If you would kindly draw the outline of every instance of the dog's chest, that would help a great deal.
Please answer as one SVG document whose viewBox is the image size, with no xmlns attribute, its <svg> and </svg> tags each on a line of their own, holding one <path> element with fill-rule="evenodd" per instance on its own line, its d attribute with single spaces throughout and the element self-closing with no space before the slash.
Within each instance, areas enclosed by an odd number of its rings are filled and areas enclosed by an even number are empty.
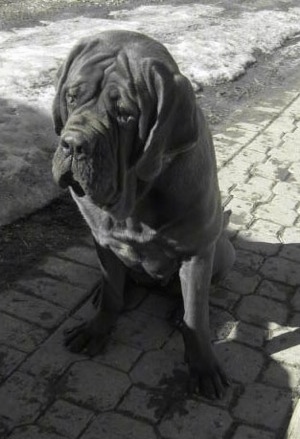
<svg viewBox="0 0 300 439">
<path fill-rule="evenodd" d="M 130 218 L 125 221 L 115 221 L 108 213 L 103 210 L 98 208 L 88 209 L 82 203 L 78 204 L 80 209 L 91 230 L 96 241 L 100 246 L 108 248 L 128 267 L 139 272 L 145 272 L 152 277 L 166 283 L 174 273 L 178 270 L 179 266 L 178 256 L 174 247 L 163 237 L 159 235 L 159 233 L 143 223 L 136 222 Z"/>
</svg>

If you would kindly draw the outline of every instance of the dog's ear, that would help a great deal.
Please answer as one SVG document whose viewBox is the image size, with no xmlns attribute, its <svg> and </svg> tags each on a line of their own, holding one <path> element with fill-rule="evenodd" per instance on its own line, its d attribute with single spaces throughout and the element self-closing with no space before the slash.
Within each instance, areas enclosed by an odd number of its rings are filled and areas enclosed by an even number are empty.
<svg viewBox="0 0 300 439">
<path fill-rule="evenodd" d="M 138 177 L 145 181 L 151 181 L 160 174 L 165 160 L 168 155 L 172 155 L 189 148 L 194 143 L 198 136 L 197 111 L 195 97 L 189 80 L 181 74 L 178 70 L 174 72 L 162 62 L 156 62 L 151 65 L 148 75 L 149 89 L 150 96 L 156 101 L 155 106 L 156 107 L 154 121 L 145 142 L 142 154 L 136 165 L 136 172 Z"/>
<path fill-rule="evenodd" d="M 68 114 L 67 111 L 67 105 L 65 97 L 65 88 L 64 86 L 70 70 L 72 64 L 76 57 L 82 52 L 85 47 L 85 43 L 82 41 L 73 48 L 65 62 L 61 65 L 57 72 L 56 76 L 55 81 L 56 94 L 54 99 L 52 108 L 52 112 L 54 123 L 55 131 L 58 136 L 61 132 L 66 122 Z"/>
</svg>

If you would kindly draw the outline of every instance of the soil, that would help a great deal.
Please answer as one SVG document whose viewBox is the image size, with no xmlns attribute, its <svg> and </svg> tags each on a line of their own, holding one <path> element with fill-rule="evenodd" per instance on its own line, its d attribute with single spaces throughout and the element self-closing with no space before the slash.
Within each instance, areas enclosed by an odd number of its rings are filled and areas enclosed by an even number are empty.
<svg viewBox="0 0 300 439">
<path fill-rule="evenodd" d="M 17 221 L 0 229 L 0 287 L 7 288 L 26 270 L 30 270 L 33 265 L 44 257 L 63 249 L 73 244 L 78 244 L 78 240 L 84 240 L 89 234 L 88 228 L 83 220 L 69 194 L 65 193 L 62 197 L 44 208 L 25 218 Z M 218 132 L 233 121 L 235 116 L 235 110 L 250 107 L 267 95 L 285 89 L 292 80 L 293 72 L 299 69 L 299 62 L 286 57 L 283 52 L 284 48 L 273 54 L 268 55 L 256 54 L 257 62 L 248 68 L 247 73 L 233 82 L 205 88 L 197 94 L 197 98 L 208 119 L 213 132 Z M 132 0 L 96 1 L 55 0 L 51 2 L 40 0 L 27 0 L 21 2 L 22 9 L 19 2 L 15 0 L 8 2 L 0 2 L 0 27 L 7 29 L 17 25 L 22 26 L 35 25 L 39 19 L 58 19 L 79 14 L 105 16 L 109 10 L 132 6 Z M 151 1 L 135 1 L 134 5 L 142 4 L 161 3 L 157 0 Z M 286 44 L 295 44 L 296 39 Z"/>
</svg>

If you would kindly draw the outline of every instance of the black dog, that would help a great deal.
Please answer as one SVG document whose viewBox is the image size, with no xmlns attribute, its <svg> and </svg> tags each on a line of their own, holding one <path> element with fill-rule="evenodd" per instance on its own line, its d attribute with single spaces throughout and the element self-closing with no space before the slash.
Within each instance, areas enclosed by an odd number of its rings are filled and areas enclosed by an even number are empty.
<svg viewBox="0 0 300 439">
<path fill-rule="evenodd" d="M 212 276 L 221 277 L 230 269 L 234 259 L 234 251 L 224 231 L 224 215 L 221 207 L 214 150 L 211 135 L 201 111 L 196 106 L 195 97 L 190 83 L 181 73 L 168 51 L 159 43 L 141 34 L 124 31 L 109 31 L 81 41 L 71 52 L 58 74 L 57 92 L 53 107 L 56 132 L 62 137 L 53 160 L 54 179 L 63 187 L 69 186 L 73 197 L 91 229 L 95 241 L 103 275 L 102 297 L 98 312 L 92 320 L 72 330 L 67 336 L 66 343 L 72 351 L 84 350 L 93 355 L 99 350 L 123 306 L 123 293 L 126 276 L 150 277 L 165 284 L 173 277 L 179 274 L 184 304 L 183 331 L 186 353 L 194 388 L 211 397 L 222 396 L 228 382 L 213 353 L 209 333 L 208 293 Z"/>
</svg>

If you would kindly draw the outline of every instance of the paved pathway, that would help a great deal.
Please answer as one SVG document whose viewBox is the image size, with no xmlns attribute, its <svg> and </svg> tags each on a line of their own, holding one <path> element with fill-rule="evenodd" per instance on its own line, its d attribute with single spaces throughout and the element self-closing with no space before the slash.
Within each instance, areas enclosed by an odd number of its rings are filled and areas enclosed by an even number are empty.
<svg viewBox="0 0 300 439">
<path fill-rule="evenodd" d="M 93 359 L 67 353 L 62 344 L 62 331 L 92 312 L 88 299 L 97 283 L 99 274 L 94 250 L 89 240 L 83 237 L 80 245 L 61 253 L 50 255 L 27 273 L 8 291 L 1 293 L 0 313 L 0 437 L 12 439 L 126 439 L 232 439 L 295 439 L 299 433 L 300 403 L 300 247 L 299 195 L 300 181 L 300 76 L 290 89 L 271 99 L 265 98 L 259 105 L 236 115 L 234 124 L 215 135 L 221 188 L 225 204 L 233 210 L 231 231 L 237 251 L 237 263 L 227 279 L 211 292 L 212 334 L 219 357 L 232 380 L 232 385 L 223 401 L 208 401 L 199 397 L 186 397 L 185 392 L 187 370 L 183 362 L 183 348 L 180 335 L 169 323 L 166 317 L 176 306 L 173 299 L 143 291 L 132 291 L 135 308 L 122 315 L 104 354 Z"/>
</svg>

